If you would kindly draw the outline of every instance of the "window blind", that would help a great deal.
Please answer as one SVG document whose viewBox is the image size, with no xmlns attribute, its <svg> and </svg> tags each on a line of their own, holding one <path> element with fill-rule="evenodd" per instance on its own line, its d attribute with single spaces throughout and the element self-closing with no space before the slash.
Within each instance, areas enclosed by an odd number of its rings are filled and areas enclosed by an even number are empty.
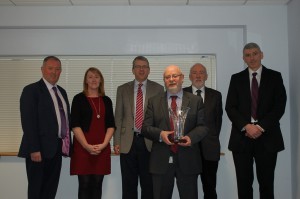
<svg viewBox="0 0 300 199">
<path fill-rule="evenodd" d="M 21 127 L 19 107 L 19 100 L 23 87 L 29 84 L 37 81 L 42 77 L 41 68 L 44 57 L 38 56 L 14 57 L 5 56 L 7 57 L 0 57 L 0 110 L 0 155 L 10 155 L 18 152 L 23 132 Z M 70 104 L 72 103 L 73 96 L 83 90 L 83 80 L 85 71 L 90 67 L 97 67 L 102 73 L 104 77 L 106 95 L 110 97 L 113 102 L 113 106 L 115 106 L 116 96 L 116 91 L 118 86 L 135 78 L 132 72 L 132 62 L 135 56 L 114 55 L 112 56 L 57 56 L 61 59 L 62 65 L 62 72 L 58 84 L 67 90 Z M 207 68 L 208 78 L 206 85 L 212 88 L 216 88 L 216 56 L 212 54 L 199 54 L 195 55 L 144 55 L 148 58 L 150 65 L 150 74 L 148 78 L 163 85 L 163 72 L 166 66 L 173 64 L 177 65 L 181 68 L 184 75 L 185 75 L 183 87 L 190 85 L 189 76 L 189 71 L 191 66 L 196 63 L 201 63 Z"/>
</svg>

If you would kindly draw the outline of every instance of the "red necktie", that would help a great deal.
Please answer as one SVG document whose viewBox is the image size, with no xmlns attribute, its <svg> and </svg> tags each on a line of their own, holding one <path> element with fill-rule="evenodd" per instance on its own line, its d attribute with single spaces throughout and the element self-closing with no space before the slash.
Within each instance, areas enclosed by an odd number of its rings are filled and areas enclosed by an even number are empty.
<svg viewBox="0 0 300 199">
<path fill-rule="evenodd" d="M 176 113 L 177 105 L 176 101 L 177 97 L 178 96 L 171 96 L 171 109 L 172 109 L 174 113 Z M 178 149 L 178 144 L 176 143 L 173 144 L 175 145 L 171 145 L 171 150 L 173 153 L 177 153 Z M 171 128 L 172 132 L 174 130 L 174 126 L 173 121 L 174 120 L 170 119 Z M 172 134 L 172 137 L 174 141 L 174 134 Z"/>
<path fill-rule="evenodd" d="M 258 92 L 258 83 L 256 77 L 257 73 L 255 71 L 254 73 L 252 73 L 253 78 L 252 76 L 251 94 L 251 115 L 255 121 L 257 118 L 257 108 Z"/>
<path fill-rule="evenodd" d="M 143 121 L 143 95 L 142 90 L 141 88 L 143 84 L 141 83 L 139 83 L 138 88 L 136 100 L 136 108 L 135 121 L 135 125 L 138 130 L 141 130 L 142 125 Z"/>
</svg>

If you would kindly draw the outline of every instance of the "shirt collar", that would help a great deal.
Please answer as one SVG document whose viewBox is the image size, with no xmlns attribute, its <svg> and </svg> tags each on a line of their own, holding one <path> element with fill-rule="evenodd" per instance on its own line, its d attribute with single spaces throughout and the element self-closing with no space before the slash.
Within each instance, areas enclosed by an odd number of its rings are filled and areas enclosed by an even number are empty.
<svg viewBox="0 0 300 199">
<path fill-rule="evenodd" d="M 180 99 L 182 99 L 183 95 L 183 90 L 182 89 L 176 94 L 172 94 L 167 91 L 167 96 L 168 100 L 171 96 L 176 96 Z"/>
<path fill-rule="evenodd" d="M 53 87 L 57 87 L 56 83 L 55 85 L 50 84 L 45 78 L 42 78 L 48 89 L 49 90 L 53 88 Z"/>
<path fill-rule="evenodd" d="M 259 70 L 254 71 L 249 68 L 248 67 L 249 74 L 252 78 L 252 73 L 256 72 L 257 74 L 257 76 L 261 76 L 262 70 L 262 65 L 257 69 Z"/>
<path fill-rule="evenodd" d="M 140 82 L 138 82 L 135 78 L 134 82 L 134 86 L 137 87 L 138 87 L 138 86 Z M 145 81 L 141 82 L 143 84 L 142 88 L 143 87 L 145 86 L 146 88 L 147 82 L 147 78 Z"/>
<path fill-rule="evenodd" d="M 195 94 L 197 90 L 201 90 L 202 93 L 206 92 L 205 91 L 205 86 L 204 86 L 199 89 L 192 85 L 192 90 L 193 94 Z"/>
</svg>

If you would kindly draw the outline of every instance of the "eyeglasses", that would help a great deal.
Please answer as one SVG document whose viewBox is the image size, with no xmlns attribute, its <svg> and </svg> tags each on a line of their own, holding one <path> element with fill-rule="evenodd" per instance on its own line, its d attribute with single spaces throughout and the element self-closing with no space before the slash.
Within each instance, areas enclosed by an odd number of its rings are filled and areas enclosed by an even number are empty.
<svg viewBox="0 0 300 199">
<path fill-rule="evenodd" d="M 174 79 L 181 76 L 183 74 L 174 74 L 172 75 L 164 76 L 164 79 L 167 80 L 171 79 L 171 77 Z"/>
<path fill-rule="evenodd" d="M 149 67 L 150 66 L 142 65 L 135 65 L 134 68 L 137 69 L 148 69 Z"/>
</svg>

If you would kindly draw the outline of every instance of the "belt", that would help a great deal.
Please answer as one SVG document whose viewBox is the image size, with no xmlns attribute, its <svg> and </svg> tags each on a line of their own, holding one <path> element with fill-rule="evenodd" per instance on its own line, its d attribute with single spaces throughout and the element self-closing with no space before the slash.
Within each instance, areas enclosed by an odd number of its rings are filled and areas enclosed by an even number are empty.
<svg viewBox="0 0 300 199">
<path fill-rule="evenodd" d="M 137 137 L 144 137 L 143 134 L 142 134 L 139 132 L 134 132 L 134 136 Z"/>
<path fill-rule="evenodd" d="M 257 125 L 259 123 L 257 122 L 251 122 L 251 124 Z"/>
</svg>

